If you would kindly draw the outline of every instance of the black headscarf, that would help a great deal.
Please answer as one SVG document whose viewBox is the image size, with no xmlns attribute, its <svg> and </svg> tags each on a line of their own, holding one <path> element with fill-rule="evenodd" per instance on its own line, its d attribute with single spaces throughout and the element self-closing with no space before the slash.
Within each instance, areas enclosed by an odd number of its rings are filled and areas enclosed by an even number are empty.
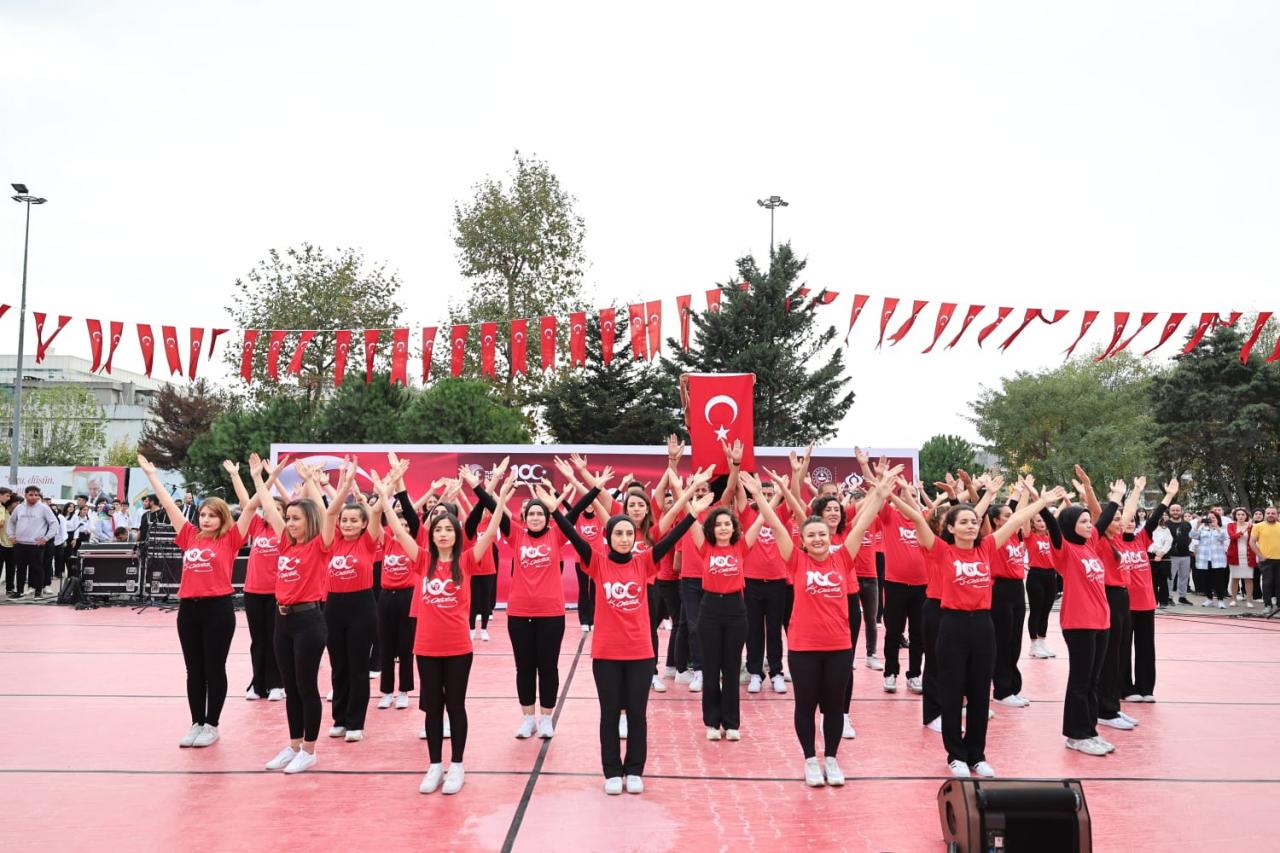
<svg viewBox="0 0 1280 853">
<path fill-rule="evenodd" d="M 1085 544 L 1086 540 L 1075 532 L 1075 528 L 1080 516 L 1085 514 L 1089 511 L 1083 506 L 1074 504 L 1064 509 L 1060 510 L 1057 516 L 1057 521 L 1062 535 L 1065 540 L 1074 544 L 1081 545 Z"/>
</svg>

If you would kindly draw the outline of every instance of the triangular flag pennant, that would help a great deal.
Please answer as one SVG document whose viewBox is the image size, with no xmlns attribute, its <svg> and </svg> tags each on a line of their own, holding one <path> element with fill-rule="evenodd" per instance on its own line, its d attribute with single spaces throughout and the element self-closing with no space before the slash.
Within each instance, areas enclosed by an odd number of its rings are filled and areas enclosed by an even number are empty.
<svg viewBox="0 0 1280 853">
<path fill-rule="evenodd" d="M 1014 309 L 1010 307 L 999 307 L 996 319 L 985 327 L 979 332 L 977 341 L 980 348 L 985 341 L 1008 316 Z"/>
<path fill-rule="evenodd" d="M 257 340 L 259 333 L 257 330 L 245 330 L 242 346 L 241 369 L 241 378 L 247 383 L 252 382 L 253 374 L 253 358 Z"/>
<path fill-rule="evenodd" d="M 612 361 L 615 342 L 615 316 L 616 312 L 614 308 L 604 308 L 599 311 L 603 363 L 607 365 Z M 718 309 L 718 296 L 716 304 Z M 719 294 L 719 289 L 714 292 Z"/>
<path fill-rule="evenodd" d="M 854 301 L 851 311 L 849 326 L 846 335 L 845 342 L 847 345 L 849 336 L 855 324 L 864 308 L 869 296 L 861 294 L 855 294 Z"/>
<path fill-rule="evenodd" d="M 1113 312 L 1113 334 L 1111 339 L 1106 348 L 1095 358 L 1095 362 L 1099 362 L 1112 355 L 1122 337 L 1130 319 L 1130 312 Z"/>
<path fill-rule="evenodd" d="M 1187 315 L 1184 313 L 1172 313 L 1165 324 L 1160 338 L 1156 345 L 1142 354 L 1148 356 L 1167 342 Z"/>
<path fill-rule="evenodd" d="M 885 297 L 882 304 L 880 327 L 880 334 L 876 345 L 876 349 L 881 349 L 888 324 L 898 305 L 899 299 L 894 297 Z"/>
<path fill-rule="evenodd" d="M 288 373 L 296 376 L 300 374 L 302 369 L 304 356 L 309 345 L 316 335 L 316 331 L 313 330 L 301 331 L 299 340 L 291 359 L 288 368 Z"/>
<path fill-rule="evenodd" d="M 344 380 L 346 364 L 349 354 L 352 336 L 352 330 L 338 330 L 335 335 L 334 381 L 336 386 L 341 386 Z"/>
<path fill-rule="evenodd" d="M 42 363 L 47 351 L 53 341 L 72 318 L 67 315 L 59 315 L 58 324 L 47 340 L 42 335 L 47 314 L 41 312 L 32 312 L 35 319 L 38 343 L 35 359 L 36 364 Z"/>
<path fill-rule="evenodd" d="M 482 375 L 492 378 L 496 378 L 496 367 L 495 362 L 497 327 L 497 322 L 485 322 L 480 324 L 481 344 L 481 369 Z"/>
<path fill-rule="evenodd" d="M 172 375 L 182 375 L 183 371 L 177 340 L 176 326 L 162 326 L 163 343 L 167 362 Z"/>
<path fill-rule="evenodd" d="M 960 329 L 952 340 L 944 349 L 950 349 L 956 346 L 970 326 L 979 314 L 985 309 L 985 305 L 971 305 L 968 308 Z"/>
<path fill-rule="evenodd" d="M 206 351 L 206 358 L 212 358 L 215 350 L 216 344 L 220 336 L 228 332 L 230 329 L 220 328 L 216 328 L 212 330 L 207 350 Z"/>
<path fill-rule="evenodd" d="M 195 381 L 198 367 L 198 362 L 203 346 L 204 335 L 205 329 L 193 327 L 189 329 L 189 353 L 188 376 L 191 381 Z"/>
<path fill-rule="evenodd" d="M 646 323 L 646 329 L 648 336 L 648 355 L 651 360 L 658 355 L 661 344 L 661 300 L 657 300 L 646 303 L 647 318 Z"/>
<path fill-rule="evenodd" d="M 721 290 L 717 288 L 706 291 L 707 309 L 709 312 L 716 313 L 720 312 L 721 296 Z"/>
<path fill-rule="evenodd" d="M 927 300 L 914 300 L 911 312 L 909 317 L 889 339 L 891 345 L 895 345 L 902 340 L 911 329 L 920 313 L 927 304 Z"/>
<path fill-rule="evenodd" d="M 124 323 L 120 321 L 111 321 L 108 353 L 103 368 L 104 372 L 108 374 L 112 372 L 113 359 L 122 336 Z"/>
<path fill-rule="evenodd" d="M 1008 349 L 1025 328 L 1037 318 L 1042 320 L 1047 324 L 1053 324 L 1058 322 L 1070 312 L 1063 310 L 1056 310 L 1052 318 L 1046 317 L 1040 309 L 1027 309 L 1022 323 L 1005 341 L 999 348 L 1002 352 Z"/>
<path fill-rule="evenodd" d="M 1189 354 L 1201 341 L 1213 326 L 1218 318 L 1217 313 L 1202 313 L 1194 333 L 1182 350 L 1182 354 Z"/>
<path fill-rule="evenodd" d="M 1121 342 L 1109 355 L 1113 357 L 1126 349 L 1139 334 L 1158 316 L 1158 312 L 1145 312 L 1141 315 L 1139 328 Z"/>
<path fill-rule="evenodd" d="M 154 350 L 154 340 L 152 330 L 150 324 L 136 324 L 136 329 L 138 334 L 141 352 L 143 357 L 145 375 L 149 377 L 152 375 Z"/>
<path fill-rule="evenodd" d="M 935 329 L 932 341 L 928 347 L 921 354 L 927 354 L 933 350 L 954 315 L 958 303 L 951 303 L 948 302 L 940 304 L 935 322 Z"/>
<path fill-rule="evenodd" d="M 687 351 L 689 347 L 690 333 L 690 315 L 691 295 L 681 295 L 676 298 L 680 329 L 682 351 Z"/>
<path fill-rule="evenodd" d="M 434 344 L 438 329 L 437 327 L 424 327 L 422 331 L 422 381 L 425 386 L 429 380 Z"/>
<path fill-rule="evenodd" d="M 527 319 L 519 319 L 511 321 L 511 375 L 527 374 L 527 337 L 528 323 Z"/>
<path fill-rule="evenodd" d="M 1242 347 L 1240 354 L 1240 360 L 1243 365 L 1247 363 L 1251 352 L 1258 340 L 1266 323 L 1272 317 L 1272 312 L 1259 312 L 1253 328 L 1248 338 Z"/>
<path fill-rule="evenodd" d="M 645 307 L 642 303 L 628 305 L 628 320 L 634 360 L 643 360 L 647 358 L 647 354 L 645 322 Z"/>
<path fill-rule="evenodd" d="M 456 324 L 451 327 L 451 375 L 455 378 L 462 376 L 465 356 L 465 349 L 469 328 L 468 324 Z"/>
<path fill-rule="evenodd" d="M 1072 355 L 1074 350 L 1093 325 L 1100 312 L 1095 310 L 1086 310 L 1083 316 L 1080 330 L 1077 337 L 1067 349 L 1064 355 L 1069 359 Z"/>
<path fill-rule="evenodd" d="M 557 321 L 554 316 L 542 316 L 539 321 L 541 368 L 544 373 L 555 368 Z M 585 311 L 569 315 L 572 329 L 570 342 L 571 356 L 571 366 L 577 366 L 575 345 L 581 344 L 582 350 L 581 363 L 585 363 Z"/>
<path fill-rule="evenodd" d="M 102 324 L 100 320 L 92 319 L 86 319 L 86 324 L 88 331 L 91 348 L 92 359 L 91 372 L 97 372 L 101 363 L 103 340 Z"/>
<path fill-rule="evenodd" d="M 270 330 L 269 345 L 267 357 L 267 373 L 273 382 L 279 382 L 279 361 L 283 345 L 287 334 L 287 330 Z"/>
<path fill-rule="evenodd" d="M 364 342 L 366 373 L 366 384 L 370 384 L 372 381 L 376 353 L 381 331 L 380 329 L 366 329 L 364 332 Z"/>
<path fill-rule="evenodd" d="M 407 366 L 409 329 L 406 327 L 393 329 L 390 382 L 396 384 L 407 385 Z"/>
</svg>

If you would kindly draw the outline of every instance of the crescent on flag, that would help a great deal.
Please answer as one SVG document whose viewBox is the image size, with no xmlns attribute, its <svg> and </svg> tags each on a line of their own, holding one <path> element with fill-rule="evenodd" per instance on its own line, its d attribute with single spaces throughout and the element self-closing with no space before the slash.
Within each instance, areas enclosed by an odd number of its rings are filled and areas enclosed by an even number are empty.
<svg viewBox="0 0 1280 853">
<path fill-rule="evenodd" d="M 572 333 L 576 334 L 582 331 L 582 324 L 574 324 L 572 328 Z"/>
<path fill-rule="evenodd" d="M 738 406 L 736 401 L 732 397 L 725 395 L 716 395 L 708 400 L 704 409 L 704 416 L 709 425 L 711 422 L 711 412 L 719 405 L 725 405 L 729 406 L 732 412 L 732 416 L 728 423 L 734 423 L 738 416 Z"/>
</svg>

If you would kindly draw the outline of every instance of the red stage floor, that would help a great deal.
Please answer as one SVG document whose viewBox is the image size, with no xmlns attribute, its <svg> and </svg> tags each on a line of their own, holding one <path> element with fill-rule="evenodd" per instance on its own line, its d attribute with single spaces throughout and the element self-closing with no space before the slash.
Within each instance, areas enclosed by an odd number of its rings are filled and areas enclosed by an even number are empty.
<svg viewBox="0 0 1280 853">
<path fill-rule="evenodd" d="M 370 709 L 365 741 L 353 745 L 321 737 L 318 768 L 293 778 L 260 769 L 285 741 L 284 704 L 242 699 L 249 673 L 248 636 L 241 613 L 229 666 L 233 688 L 221 725 L 222 741 L 208 749 L 179 749 L 176 743 L 188 727 L 182 663 L 171 612 L 116 607 L 80 612 L 54 607 L 13 605 L 0 608 L 0 799 L 8 819 L 0 824 L 0 850 L 245 850 L 268 845 L 320 849 L 621 850 L 701 850 L 772 846 L 868 851 L 941 851 L 935 795 L 947 772 L 939 737 L 920 726 L 917 696 L 884 694 L 877 675 L 858 664 L 854 711 L 858 740 L 843 743 L 839 757 L 850 782 L 842 789 L 807 789 L 801 781 L 801 758 L 791 725 L 791 696 L 744 695 L 742 743 L 706 742 L 696 696 L 680 686 L 652 696 L 646 794 L 610 798 L 603 794 L 588 643 L 573 624 L 561 660 L 563 703 L 553 741 L 517 741 L 514 672 L 501 613 L 489 644 L 478 643 L 467 709 L 471 716 L 466 788 L 456 797 L 416 793 L 427 759 L 419 712 Z M 1106 732 L 1119 749 L 1103 760 L 1066 751 L 1058 734 L 1067 662 L 1055 627 L 1050 641 L 1063 657 L 1022 661 L 1026 695 L 1036 701 L 1026 710 L 1000 708 L 990 730 L 988 757 L 1004 777 L 1079 777 L 1085 784 L 1097 851 L 1276 850 L 1268 820 L 1280 795 L 1280 774 L 1271 768 L 1272 735 L 1280 722 L 1280 622 L 1162 614 L 1158 620 L 1159 704 L 1126 706 L 1143 724 L 1134 732 Z"/>
</svg>

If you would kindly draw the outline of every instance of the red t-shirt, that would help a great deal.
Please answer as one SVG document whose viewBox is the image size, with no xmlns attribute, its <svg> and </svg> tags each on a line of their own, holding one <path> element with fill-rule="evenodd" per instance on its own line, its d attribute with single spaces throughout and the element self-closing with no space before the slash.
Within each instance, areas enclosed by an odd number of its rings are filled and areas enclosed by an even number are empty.
<svg viewBox="0 0 1280 853">
<path fill-rule="evenodd" d="M 833 551 L 825 560 L 816 560 L 797 544 L 793 550 L 787 567 L 795 589 L 794 602 L 788 636 L 788 648 L 797 651 L 833 651 L 851 648 L 848 597 L 856 587 L 852 560 L 844 548 Z"/>
<path fill-rule="evenodd" d="M 373 567 L 378 546 L 366 529 L 354 540 L 348 540 L 336 534 L 330 550 L 328 566 L 328 593 L 347 593 L 371 589 L 373 584 Z"/>
<path fill-rule="evenodd" d="M 287 539 L 282 538 L 280 554 L 277 560 L 277 573 L 275 594 L 278 604 L 287 605 L 321 601 L 326 595 L 327 567 L 330 550 L 324 544 L 321 536 L 316 536 L 304 544 L 289 544 Z"/>
<path fill-rule="evenodd" d="M 736 544 L 724 546 L 707 543 L 698 551 L 703 567 L 703 592 L 722 594 L 730 594 L 742 591 L 745 585 L 745 576 L 744 572 L 749 550 L 741 536 Z"/>
<path fill-rule="evenodd" d="M 747 552 L 744 574 L 747 579 L 770 581 L 783 580 L 786 576 L 786 564 L 779 553 L 776 542 L 778 535 L 788 535 L 785 529 L 780 534 L 776 534 L 766 522 L 761 526 L 754 547 Z M 748 506 L 741 515 L 740 524 L 744 531 L 754 525 L 758 515 L 758 510 Z M 784 526 L 788 524 L 791 513 L 784 507 L 776 510 Z"/>
<path fill-rule="evenodd" d="M 384 547 L 380 580 L 380 589 L 407 589 L 415 584 L 416 562 L 407 555 L 395 536 L 388 529 L 384 534 Z M 420 553 L 427 550 L 426 539 L 426 525 L 421 525 L 415 538 Z"/>
<path fill-rule="evenodd" d="M 1086 544 L 1078 545 L 1064 539 L 1061 547 L 1052 551 L 1054 567 L 1063 577 L 1063 594 L 1060 617 L 1062 629 L 1109 629 L 1110 613 L 1105 591 L 1105 567 L 1096 550 L 1098 544 L 1096 528 Z"/>
<path fill-rule="evenodd" d="M 1015 534 L 1000 548 L 992 550 L 991 569 L 993 578 L 1021 580 L 1025 578 L 1028 561 L 1028 548 Z"/>
<path fill-rule="evenodd" d="M 884 537 L 886 581 L 912 585 L 926 585 L 928 580 L 924 554 L 919 545 L 914 523 L 899 513 L 893 506 L 886 504 L 882 510 L 879 521 Z"/>
<path fill-rule="evenodd" d="M 209 597 L 231 595 L 233 591 L 231 580 L 232 570 L 235 558 L 244 541 L 238 527 L 234 525 L 222 536 L 215 538 L 199 535 L 198 525 L 187 523 L 180 528 L 175 542 L 183 551 L 183 565 L 178 598 Z"/>
<path fill-rule="evenodd" d="M 603 660 L 642 660 L 654 657 L 650 636 L 650 622 L 646 586 L 656 577 L 658 569 L 652 560 L 652 553 L 646 542 L 644 551 L 633 551 L 631 559 L 625 563 L 614 562 L 601 550 L 594 550 L 590 562 L 582 567 L 584 572 L 596 582 L 595 601 L 595 621 L 592 631 L 591 657 Z"/>
<path fill-rule="evenodd" d="M 1148 550 L 1151 544 L 1151 538 L 1142 527 L 1135 531 L 1133 541 L 1125 541 L 1122 535 L 1113 540 L 1121 555 L 1120 563 L 1122 571 L 1126 575 L 1130 596 L 1130 611 L 1155 611 L 1156 605 Z"/>
<path fill-rule="evenodd" d="M 501 531 L 499 530 L 494 544 L 490 546 L 488 558 L 482 561 L 473 568 L 471 574 L 479 576 L 492 575 L 497 574 L 497 568 L 495 559 L 493 555 L 493 549 L 502 539 Z M 477 527 L 477 539 L 487 530 L 488 524 L 493 522 L 487 519 L 485 525 Z M 469 544 L 474 545 L 474 540 L 470 540 Z"/>
<path fill-rule="evenodd" d="M 941 595 L 941 605 L 943 609 L 963 611 L 989 610 L 991 606 L 993 575 L 993 565 L 996 550 L 994 541 L 988 535 L 973 548 L 965 549 L 946 542 L 940 537 L 935 537 L 932 550 L 927 553 L 936 566 L 938 584 Z"/>
<path fill-rule="evenodd" d="M 1031 533 L 1026 536 L 1024 540 L 1027 549 L 1028 563 L 1030 567 L 1048 569 L 1053 568 L 1052 545 L 1050 537 L 1044 534 Z"/>
<path fill-rule="evenodd" d="M 1118 535 L 1113 539 L 1103 537 L 1098 540 L 1095 549 L 1104 566 L 1104 581 L 1106 586 L 1128 588 L 1129 569 L 1121 564 L 1123 553 L 1117 548 L 1112 547 L 1116 540 L 1122 538 Z"/>
<path fill-rule="evenodd" d="M 589 516 L 584 513 L 577 520 L 575 527 L 580 536 L 590 544 L 593 550 L 604 550 L 603 536 L 605 523 L 594 514 Z"/>
<path fill-rule="evenodd" d="M 437 563 L 434 571 L 429 571 L 430 555 L 426 549 L 420 549 L 415 571 L 416 591 L 410 612 L 417 619 L 413 651 L 416 656 L 441 657 L 464 655 L 472 652 L 469 621 L 470 595 L 470 577 L 476 564 L 473 546 L 465 546 L 462 552 L 461 563 L 461 581 L 455 585 L 452 579 L 452 561 Z M 491 552 L 486 549 L 485 559 L 492 561 Z"/>
<path fill-rule="evenodd" d="M 255 516 L 250 523 L 248 534 L 251 548 L 246 570 L 244 589 L 245 593 L 264 594 L 271 594 L 275 592 L 276 576 L 280 542 L 280 536 L 262 516 Z"/>
<path fill-rule="evenodd" d="M 861 578 L 877 577 L 875 554 L 878 550 L 876 531 L 879 527 L 879 518 L 872 521 L 872 523 L 863 537 L 861 546 L 854 558 L 854 566 L 856 575 Z M 846 512 L 847 522 L 846 520 L 847 529 L 851 528 L 856 518 L 856 507 Z"/>
<path fill-rule="evenodd" d="M 508 615 L 522 617 L 538 617 L 561 616 L 565 614 L 564 595 L 560 571 L 564 538 L 562 533 L 554 527 L 539 537 L 531 537 L 523 526 L 513 521 L 511 525 L 510 548 L 513 558 L 512 584 L 508 600 Z"/>
<path fill-rule="evenodd" d="M 681 563 L 680 575 L 681 579 L 704 578 L 705 560 L 700 556 L 698 548 L 691 535 L 686 535 L 680 543 Z M 701 526 L 714 507 L 697 516 L 694 523 Z"/>
</svg>

